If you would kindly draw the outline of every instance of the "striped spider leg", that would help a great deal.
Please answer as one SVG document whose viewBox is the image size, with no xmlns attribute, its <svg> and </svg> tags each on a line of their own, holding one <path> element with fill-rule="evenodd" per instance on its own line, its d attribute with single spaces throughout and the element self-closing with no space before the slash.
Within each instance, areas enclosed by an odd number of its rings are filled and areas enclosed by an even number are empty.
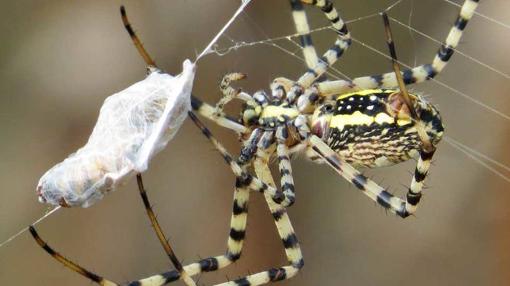
<svg viewBox="0 0 510 286">
<path fill-rule="evenodd" d="M 330 0 L 302 0 L 301 2 L 308 4 L 312 4 L 320 8 L 331 22 L 331 26 L 337 34 L 337 38 L 333 46 L 326 51 L 316 64 L 305 73 L 295 82 L 287 95 L 286 99 L 287 103 L 292 103 L 301 95 L 305 92 L 305 90 L 326 72 L 328 67 L 334 64 L 343 54 L 351 44 L 351 35 L 342 19 L 340 18 L 338 13 L 333 4 Z M 295 23 L 298 28 L 298 22 L 296 22 L 296 13 L 293 13 Z M 291 2 L 292 8 L 300 8 Z M 312 47 L 312 43 L 303 41 L 306 44 Z M 312 53 L 307 53 L 309 58 L 313 57 Z M 305 34 L 302 39 L 307 39 L 306 34 Z M 300 17 L 303 19 L 306 21 L 306 17 Z M 297 32 L 301 32 L 299 28 Z"/>
<path fill-rule="evenodd" d="M 156 275 L 148 278 L 121 284 L 114 282 L 88 270 L 74 262 L 68 259 L 52 248 L 41 238 L 34 227 L 30 225 L 29 229 L 31 234 L 38 244 L 50 255 L 66 267 L 100 285 L 107 286 L 121 285 L 138 286 L 156 286 L 181 279 L 188 286 L 195 286 L 195 283 L 183 267 L 165 236 L 153 211 L 148 198 L 143 182 L 141 174 L 136 175 L 139 192 L 152 226 L 155 231 L 157 236 L 167 255 L 176 269 L 176 271 L 169 272 L 164 275 Z"/>
<path fill-rule="evenodd" d="M 190 117 L 221 154 L 236 176 L 236 193 L 241 188 L 246 188 L 250 190 L 263 193 L 276 225 L 279 235 L 282 240 L 289 265 L 264 271 L 217 285 L 222 286 L 259 285 L 289 279 L 297 274 L 304 264 L 299 244 L 288 215 L 285 206 L 293 203 L 294 183 L 282 174 L 282 185 L 286 185 L 289 189 L 282 191 L 287 192 L 286 202 L 276 199 L 272 195 L 273 191 L 268 192 L 267 190 L 275 190 L 275 185 L 268 167 L 268 160 L 274 148 L 274 131 L 262 132 L 258 129 L 254 130 L 248 143 L 241 152 L 240 163 L 246 166 L 253 161 L 257 177 L 252 176 L 245 172 L 233 158 L 196 116 L 190 112 Z M 233 234 L 240 238 L 241 248 L 245 233 L 248 197 L 247 196 L 241 212 L 238 205 L 234 204 L 229 242 L 235 238 Z M 286 161 L 280 165 L 280 172 L 291 175 L 288 154 L 282 155 L 281 162 Z M 284 133 L 280 128 L 276 135 L 278 142 L 282 142 L 286 139 Z M 242 225 L 235 222 L 242 213 Z"/>
<path fill-rule="evenodd" d="M 447 36 L 444 43 L 440 47 L 431 63 L 424 64 L 410 69 L 406 69 L 402 72 L 403 80 L 406 85 L 423 82 L 434 78 L 444 69 L 454 52 L 459 43 L 467 24 L 474 14 L 480 0 L 465 0 L 462 6 L 455 22 Z M 309 89 L 314 92 L 310 92 L 310 96 L 300 98 L 299 106 L 301 110 L 306 110 L 318 102 L 320 98 L 331 98 L 337 95 L 355 90 L 385 88 L 394 88 L 400 86 L 394 72 L 389 72 L 383 74 L 357 77 L 351 80 L 339 80 L 320 82 L 316 83 Z"/>
</svg>

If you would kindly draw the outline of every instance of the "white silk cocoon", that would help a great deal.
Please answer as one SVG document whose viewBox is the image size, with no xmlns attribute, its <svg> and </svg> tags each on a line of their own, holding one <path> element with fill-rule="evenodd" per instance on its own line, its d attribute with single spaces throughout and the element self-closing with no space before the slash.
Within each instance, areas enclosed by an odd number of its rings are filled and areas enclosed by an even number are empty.
<svg viewBox="0 0 510 286">
<path fill-rule="evenodd" d="M 195 70 L 195 65 L 188 60 L 183 63 L 183 72 L 175 77 L 159 71 L 154 71 L 143 80 L 107 98 L 101 108 L 97 122 L 86 145 L 46 172 L 41 178 L 37 187 L 39 201 L 55 205 L 89 207 L 103 197 L 106 192 L 113 190 L 128 178 L 147 170 L 149 163 L 153 156 L 163 149 L 174 136 L 184 121 L 191 106 L 190 99 Z"/>
</svg>

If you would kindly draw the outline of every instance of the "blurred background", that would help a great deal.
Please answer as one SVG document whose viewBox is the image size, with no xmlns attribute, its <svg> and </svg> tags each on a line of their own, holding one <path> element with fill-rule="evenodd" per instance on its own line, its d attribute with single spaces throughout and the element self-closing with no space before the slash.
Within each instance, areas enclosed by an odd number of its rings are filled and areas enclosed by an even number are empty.
<svg viewBox="0 0 510 286">
<path fill-rule="evenodd" d="M 199 1 L 2 1 L 0 12 L 0 182 L 0 242 L 43 215 L 48 207 L 37 202 L 35 187 L 40 176 L 48 169 L 85 144 L 97 117 L 99 108 L 106 97 L 144 78 L 145 68 L 122 25 L 118 10 L 121 4 L 125 5 L 133 25 L 158 64 L 171 73 L 178 73 L 185 58 L 195 58 L 232 15 L 241 2 L 232 0 Z M 438 150 L 417 216 L 403 220 L 386 213 L 326 166 L 313 164 L 298 156 L 293 163 L 298 202 L 289 210 L 305 259 L 305 267 L 299 275 L 283 285 L 337 284 L 351 285 L 510 285 L 510 237 L 509 182 L 444 141 Z M 156 212 L 179 258 L 185 263 L 224 252 L 229 226 L 234 177 L 210 144 L 188 120 L 169 147 L 156 157 L 144 179 Z M 433 82 L 412 86 L 413 90 L 424 94 L 440 108 L 450 137 L 496 159 L 507 166 L 510 162 L 508 143 L 510 136 L 509 26 L 476 15 L 468 26 L 458 49 L 504 74 L 499 73 L 456 53 L 438 80 L 450 87 Z M 38 225 L 39 232 L 53 247 L 80 264 L 114 281 L 136 280 L 172 268 L 151 228 L 133 179 L 128 185 L 108 195 L 93 207 L 60 210 Z M 296 78 L 305 71 L 304 64 L 293 55 L 301 56 L 299 49 L 288 40 L 273 41 L 289 52 L 263 44 L 234 50 L 225 55 L 210 54 L 199 62 L 193 93 L 207 102 L 214 103 L 220 98 L 218 82 L 225 73 L 235 71 L 247 73 L 249 78 L 237 84 L 249 92 L 265 89 L 275 76 Z M 0 285 L 91 285 L 89 281 L 60 265 L 35 244 L 29 234 L 25 233 L 0 249 Z M 223 271 L 201 275 L 199 284 L 210 285 L 284 264 L 286 260 L 271 217 L 261 196 L 254 194 L 251 201 L 246 245 L 241 261 Z M 254 42 L 295 33 L 288 2 L 255 0 L 220 40 L 220 49 L 240 42 Z M 391 16 L 441 41 L 445 38 L 458 12 L 455 2 L 442 0 L 418 1 L 404 0 L 389 12 Z M 392 21 L 400 61 L 412 66 L 431 61 L 439 45 Z M 390 61 L 355 42 L 334 68 L 351 77 L 391 71 Z M 393 167 L 365 171 L 377 182 L 402 195 L 411 180 L 414 161 Z M 349 27 L 355 39 L 386 53 L 382 21 L 378 16 L 352 22 Z M 351 20 L 378 12 L 396 2 L 376 0 L 350 1 L 334 1 L 344 20 Z M 478 12 L 509 24 L 510 2 L 503 0 L 481 1 Z M 235 134 L 206 122 L 231 152 L 237 154 L 239 147 Z M 326 30 L 312 34 L 320 54 L 333 42 L 334 32 Z M 312 27 L 322 27 L 329 24 L 317 8 L 307 8 Z M 235 116 L 239 111 L 239 104 L 231 104 L 228 109 Z"/>
</svg>

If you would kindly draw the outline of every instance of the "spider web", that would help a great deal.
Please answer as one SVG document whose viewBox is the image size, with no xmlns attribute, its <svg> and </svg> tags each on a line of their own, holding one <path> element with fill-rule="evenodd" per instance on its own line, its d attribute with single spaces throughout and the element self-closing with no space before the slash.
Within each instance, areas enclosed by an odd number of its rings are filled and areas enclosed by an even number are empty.
<svg viewBox="0 0 510 286">
<path fill-rule="evenodd" d="M 510 67 L 502 52 L 510 47 L 510 43 L 504 40 L 510 32 L 510 25 L 497 17 L 498 2 L 481 1 L 479 10 L 468 25 L 462 41 L 449 64 L 438 77 L 430 82 L 410 87 L 416 92 L 425 93 L 431 101 L 439 106 L 447 126 L 446 135 L 436 157 L 436 165 L 431 169 L 433 186 L 421 212 L 434 208 L 436 203 L 444 196 L 451 200 L 440 207 L 447 208 L 458 203 L 457 198 L 466 194 L 499 197 L 510 181 L 509 158 L 506 143 L 508 139 L 508 125 L 510 118 L 510 103 L 507 95 L 510 90 Z M 198 60 L 198 76 L 194 93 L 209 103 L 215 103 L 219 98 L 219 92 L 209 92 L 218 88 L 211 84 L 227 72 L 240 71 L 248 74 L 248 80 L 234 84 L 251 93 L 258 89 L 267 89 L 270 81 L 277 76 L 283 76 L 293 79 L 298 77 L 305 69 L 298 36 L 294 31 L 290 13 L 280 13 L 289 9 L 287 1 L 274 1 L 283 3 L 268 4 L 263 1 L 243 1 L 238 9 L 232 13 L 219 33 L 212 31 L 204 42 L 209 43 L 202 52 L 194 52 Z M 343 18 L 348 24 L 353 36 L 353 44 L 342 58 L 328 72 L 328 79 L 349 79 L 354 77 L 391 71 L 379 12 L 388 9 L 396 41 L 397 51 L 401 65 L 407 67 L 430 62 L 439 45 L 444 39 L 452 24 L 458 8 L 464 2 L 447 0 L 425 1 L 400 0 L 396 1 L 365 1 L 358 4 L 340 2 L 337 6 Z M 340 181 L 324 168 L 314 172 L 302 166 L 302 160 L 295 160 L 297 179 L 296 185 L 304 190 L 297 195 L 303 197 L 306 188 L 317 187 L 313 183 L 336 187 Z M 321 13 L 307 6 L 307 12 L 312 29 L 312 35 L 319 54 L 326 50 L 333 41 L 334 35 Z M 407 186 L 411 176 L 405 171 L 413 169 L 412 162 L 394 170 L 368 171 L 376 180 L 386 186 Z M 444 12 L 431 22 L 430 12 L 435 12 L 433 6 Z M 322 179 L 306 181 L 298 177 L 314 174 Z M 239 105 L 233 104 L 228 107 L 231 114 L 237 114 Z M 19 238 L 23 231 L 0 244 L 1 249 L 11 240 Z M 346 257 L 359 266 L 362 262 L 347 253 Z M 33 223 L 38 223 L 54 213 L 55 209 Z M 449 195 L 442 194 L 451 189 L 461 189 Z M 475 208 L 467 199 L 459 202 Z M 348 193 L 353 193 L 353 197 L 362 197 L 351 189 Z M 360 203 L 375 208 L 361 198 Z M 304 279 L 314 276 L 311 269 Z M 339 204 L 339 208 L 348 208 L 349 204 Z M 313 253 L 306 253 L 308 258 L 313 259 Z M 371 284 L 358 282 L 345 284 Z M 425 218 L 430 212 L 419 216 Z M 472 185 L 472 189 L 462 189 Z M 304 218 L 298 214 L 298 220 Z M 457 168 L 461 171 L 453 172 Z"/>
</svg>

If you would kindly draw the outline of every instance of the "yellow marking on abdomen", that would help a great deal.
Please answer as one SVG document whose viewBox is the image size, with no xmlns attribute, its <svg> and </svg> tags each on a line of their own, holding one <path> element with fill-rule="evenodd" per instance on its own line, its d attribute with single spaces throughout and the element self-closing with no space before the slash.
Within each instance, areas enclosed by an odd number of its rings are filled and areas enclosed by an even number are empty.
<svg viewBox="0 0 510 286">
<path fill-rule="evenodd" d="M 399 90 L 393 90 L 373 89 L 367 89 L 365 90 L 357 91 L 340 95 L 337 98 L 337 100 L 344 99 L 351 96 L 364 96 L 376 94 L 385 93 L 393 93 Z"/>
<path fill-rule="evenodd" d="M 368 126 L 375 122 L 375 123 L 379 124 L 388 123 L 390 124 L 395 122 L 394 118 L 383 112 L 377 114 L 375 117 L 367 115 L 359 111 L 355 111 L 354 113 L 350 114 L 342 114 L 333 116 L 330 123 L 330 127 L 337 128 L 341 130 L 347 125 L 366 125 Z"/>
</svg>

